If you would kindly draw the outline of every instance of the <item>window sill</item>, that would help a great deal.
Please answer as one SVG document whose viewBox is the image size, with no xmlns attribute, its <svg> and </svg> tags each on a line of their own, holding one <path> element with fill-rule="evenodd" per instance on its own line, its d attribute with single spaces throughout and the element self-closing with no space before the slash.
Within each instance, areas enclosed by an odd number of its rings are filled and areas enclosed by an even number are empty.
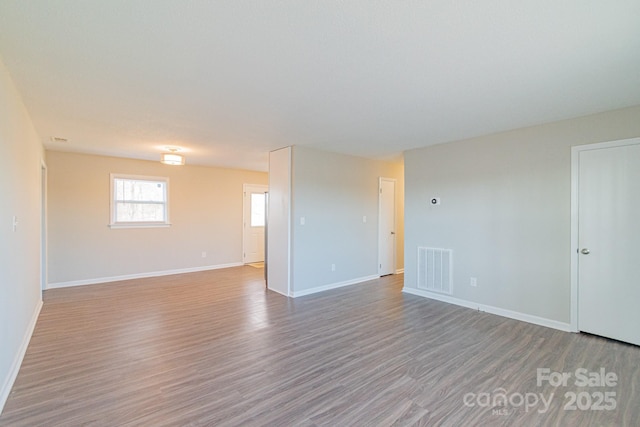
<svg viewBox="0 0 640 427">
<path fill-rule="evenodd" d="M 108 227 L 112 229 L 121 229 L 142 228 L 166 228 L 171 226 L 171 223 L 129 223 L 127 224 L 109 224 Z"/>
</svg>

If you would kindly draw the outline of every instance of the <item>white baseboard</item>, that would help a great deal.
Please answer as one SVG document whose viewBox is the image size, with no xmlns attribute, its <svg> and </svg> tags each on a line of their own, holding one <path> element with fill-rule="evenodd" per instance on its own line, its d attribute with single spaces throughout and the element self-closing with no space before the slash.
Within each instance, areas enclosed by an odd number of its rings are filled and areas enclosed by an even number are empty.
<svg viewBox="0 0 640 427">
<path fill-rule="evenodd" d="M 404 268 L 400 269 L 397 269 L 395 274 L 403 274 L 404 272 Z"/>
<path fill-rule="evenodd" d="M 290 296 L 278 290 L 267 287 L 268 290 L 275 292 L 283 296 L 288 297 Z"/>
<path fill-rule="evenodd" d="M 2 413 L 5 404 L 8 398 L 20 368 L 28 347 L 29 343 L 37 322 L 43 303 L 41 299 L 36 306 L 29 324 L 25 333 L 21 344 L 16 354 L 8 375 L 5 379 L 0 390 L 0 413 Z"/>
<path fill-rule="evenodd" d="M 80 286 L 96 284 L 112 282 L 135 279 L 180 274 L 212 270 L 241 266 L 244 264 L 238 261 L 237 263 L 231 263 L 216 265 L 196 267 L 181 269 L 168 270 L 127 275 L 116 276 L 100 278 L 71 281 L 65 282 L 49 283 L 45 289 L 66 288 L 64 287 Z"/>
<path fill-rule="evenodd" d="M 377 275 L 370 275 L 372 276 L 367 276 L 340 282 L 330 284 L 317 287 L 299 291 L 294 291 L 290 293 L 293 298 L 312 294 L 351 285 L 377 279 L 381 276 Z"/>
<path fill-rule="evenodd" d="M 536 316 L 496 307 L 477 303 L 449 296 L 418 289 L 404 287 L 402 291 L 406 293 L 440 301 L 501 316 L 534 324 L 559 330 L 567 332 L 575 332 L 570 324 Z"/>
</svg>

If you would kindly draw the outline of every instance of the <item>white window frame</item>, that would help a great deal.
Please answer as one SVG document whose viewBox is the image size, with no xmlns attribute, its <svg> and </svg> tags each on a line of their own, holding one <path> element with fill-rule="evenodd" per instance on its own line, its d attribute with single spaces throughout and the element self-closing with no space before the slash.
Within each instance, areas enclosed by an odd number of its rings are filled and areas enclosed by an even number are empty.
<svg viewBox="0 0 640 427">
<path fill-rule="evenodd" d="M 167 227 L 171 226 L 169 219 L 169 177 L 164 177 L 146 176 L 138 175 L 120 174 L 110 173 L 110 219 L 109 228 L 152 228 Z M 117 179 L 139 180 L 148 181 L 155 181 L 165 183 L 165 221 L 131 222 L 116 222 L 116 205 L 114 181 Z"/>
</svg>

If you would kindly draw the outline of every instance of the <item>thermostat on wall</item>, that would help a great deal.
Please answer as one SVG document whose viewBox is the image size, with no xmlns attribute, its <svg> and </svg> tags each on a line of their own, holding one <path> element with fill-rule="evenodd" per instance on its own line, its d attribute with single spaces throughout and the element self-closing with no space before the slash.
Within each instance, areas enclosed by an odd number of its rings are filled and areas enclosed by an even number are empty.
<svg viewBox="0 0 640 427">
<path fill-rule="evenodd" d="M 430 204 L 433 205 L 440 205 L 440 198 L 438 197 L 434 197 L 430 199 Z"/>
</svg>

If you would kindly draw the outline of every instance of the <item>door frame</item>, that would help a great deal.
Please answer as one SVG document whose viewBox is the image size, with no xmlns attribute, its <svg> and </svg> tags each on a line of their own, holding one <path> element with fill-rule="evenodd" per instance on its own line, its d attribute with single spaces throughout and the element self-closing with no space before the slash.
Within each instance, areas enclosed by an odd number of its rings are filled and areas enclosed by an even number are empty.
<svg viewBox="0 0 640 427">
<path fill-rule="evenodd" d="M 640 137 L 634 138 L 574 146 L 571 149 L 571 288 L 570 327 L 572 332 L 579 332 L 579 314 L 578 310 L 579 288 L 579 211 L 579 182 L 580 168 L 579 157 L 580 153 L 584 151 L 605 149 L 640 144 Z"/>
<path fill-rule="evenodd" d="M 244 183 L 243 185 L 242 202 L 243 200 L 242 219 L 242 252 L 241 257 L 243 266 L 245 263 L 245 259 L 246 249 L 245 245 L 246 231 L 245 215 L 247 207 L 246 196 L 247 188 L 252 187 L 261 187 L 265 189 L 265 193 L 268 192 L 268 185 L 264 184 L 250 184 Z M 266 220 L 265 222 L 265 240 L 266 238 Z M 265 249 L 265 259 L 266 257 L 266 247 Z M 265 211 L 265 215 L 267 214 Z"/>
<path fill-rule="evenodd" d="M 40 261 L 40 278 L 41 298 L 43 293 L 48 287 L 48 243 L 47 245 L 48 223 L 47 201 L 48 193 L 48 170 L 45 162 L 42 158 L 41 163 L 41 231 L 40 229 L 41 234 Z"/>
<path fill-rule="evenodd" d="M 394 232 L 395 233 L 397 229 L 397 211 L 396 207 L 397 201 L 397 180 L 393 178 L 379 177 L 378 182 L 378 256 L 377 275 L 380 275 L 381 256 L 382 238 L 382 234 L 381 230 L 382 224 L 381 218 L 382 208 L 382 185 L 384 181 L 392 182 L 394 186 L 393 212 Z M 397 251 L 396 247 L 397 243 L 397 234 L 394 234 L 393 255 L 392 274 L 397 274 L 396 268 L 397 264 L 396 255 L 397 257 Z"/>
</svg>

